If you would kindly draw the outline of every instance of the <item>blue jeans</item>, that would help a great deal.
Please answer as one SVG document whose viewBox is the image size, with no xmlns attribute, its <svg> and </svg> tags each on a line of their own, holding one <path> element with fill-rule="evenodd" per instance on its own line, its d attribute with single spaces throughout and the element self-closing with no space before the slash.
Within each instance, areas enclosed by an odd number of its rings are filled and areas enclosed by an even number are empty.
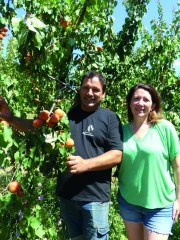
<svg viewBox="0 0 180 240">
<path fill-rule="evenodd" d="M 135 222 L 133 223 L 141 222 L 145 227 L 153 232 L 155 232 L 161 234 L 168 234 L 166 235 L 172 234 L 171 231 L 173 224 L 173 220 L 172 216 L 173 210 L 173 203 L 169 206 L 162 208 L 153 209 L 149 209 L 139 206 L 128 203 L 121 195 L 119 191 L 118 192 L 118 201 L 120 212 L 120 216 L 126 221 Z"/>
<path fill-rule="evenodd" d="M 74 201 L 61 198 L 60 199 L 60 213 L 62 220 L 62 225 L 64 233 L 66 239 L 71 240 L 108 240 L 109 225 L 108 224 L 109 202 L 94 202 L 78 201 Z"/>
</svg>

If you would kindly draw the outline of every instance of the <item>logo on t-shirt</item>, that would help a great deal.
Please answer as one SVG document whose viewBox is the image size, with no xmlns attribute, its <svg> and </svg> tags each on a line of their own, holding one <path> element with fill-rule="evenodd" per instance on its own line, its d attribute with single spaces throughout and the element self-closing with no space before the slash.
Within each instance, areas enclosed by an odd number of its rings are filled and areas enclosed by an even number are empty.
<svg viewBox="0 0 180 240">
<path fill-rule="evenodd" d="M 86 131 L 82 133 L 85 135 L 92 136 L 93 136 L 92 132 L 94 129 L 92 125 L 89 125 Z"/>
</svg>

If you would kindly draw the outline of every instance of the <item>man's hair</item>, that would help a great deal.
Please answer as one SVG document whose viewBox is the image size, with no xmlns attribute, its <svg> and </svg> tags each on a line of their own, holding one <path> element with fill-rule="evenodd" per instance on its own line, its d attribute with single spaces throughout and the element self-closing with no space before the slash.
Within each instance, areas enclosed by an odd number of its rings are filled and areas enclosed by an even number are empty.
<svg viewBox="0 0 180 240">
<path fill-rule="evenodd" d="M 90 71 L 85 74 L 83 76 L 81 80 L 81 85 L 80 85 L 81 87 L 85 78 L 92 79 L 90 78 L 96 77 L 98 78 L 102 86 L 103 92 L 105 92 L 106 88 L 106 79 L 102 74 L 102 73 L 94 71 Z"/>
</svg>

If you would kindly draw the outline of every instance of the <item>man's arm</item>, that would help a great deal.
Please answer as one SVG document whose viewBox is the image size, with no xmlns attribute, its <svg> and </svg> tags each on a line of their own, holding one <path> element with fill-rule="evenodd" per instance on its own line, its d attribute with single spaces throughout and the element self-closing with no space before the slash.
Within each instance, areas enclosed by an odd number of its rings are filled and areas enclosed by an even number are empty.
<svg viewBox="0 0 180 240">
<path fill-rule="evenodd" d="M 88 171 L 96 171 L 103 170 L 114 167 L 116 165 L 121 162 L 122 155 L 122 151 L 118 150 L 111 150 L 99 156 L 92 158 L 88 159 L 84 159 L 79 156 L 71 156 L 67 158 L 67 164 L 69 168 L 70 173 L 75 174 L 79 174 Z"/>
<path fill-rule="evenodd" d="M 24 132 L 33 128 L 33 120 L 29 119 L 24 119 L 13 116 L 11 112 L 9 107 L 5 101 L 3 97 L 0 96 L 0 119 L 1 119 L 8 122 L 10 126 L 17 129 L 18 130 Z"/>
<path fill-rule="evenodd" d="M 8 121 L 9 125 L 18 130 L 22 132 L 24 132 L 33 128 L 33 120 L 29 119 L 24 119 L 13 116 L 12 117 L 10 121 Z"/>
</svg>

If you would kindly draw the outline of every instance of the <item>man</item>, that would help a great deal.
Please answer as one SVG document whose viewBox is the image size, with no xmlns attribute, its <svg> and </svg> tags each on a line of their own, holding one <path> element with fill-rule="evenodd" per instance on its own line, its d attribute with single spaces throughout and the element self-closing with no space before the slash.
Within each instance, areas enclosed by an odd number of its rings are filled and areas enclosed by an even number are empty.
<svg viewBox="0 0 180 240">
<path fill-rule="evenodd" d="M 111 175 L 112 167 L 120 163 L 122 155 L 122 132 L 120 120 L 114 112 L 100 107 L 101 101 L 105 97 L 106 81 L 102 74 L 92 71 L 84 75 L 82 79 L 80 91 L 80 105 L 71 109 L 68 114 L 71 136 L 74 139 L 76 152 L 73 156 L 68 157 L 67 164 L 69 168 L 69 172 L 59 173 L 57 179 L 57 187 L 56 192 L 60 199 L 60 209 L 63 227 L 66 239 L 79 240 L 94 240 L 99 239 L 103 240 L 108 239 L 108 234 L 109 230 L 108 221 Z M 32 128 L 32 124 L 31 120 L 23 120 L 13 116 L 7 118 L 8 114 L 0 114 L 0 117 L 9 122 L 10 125 L 22 131 Z"/>
</svg>

